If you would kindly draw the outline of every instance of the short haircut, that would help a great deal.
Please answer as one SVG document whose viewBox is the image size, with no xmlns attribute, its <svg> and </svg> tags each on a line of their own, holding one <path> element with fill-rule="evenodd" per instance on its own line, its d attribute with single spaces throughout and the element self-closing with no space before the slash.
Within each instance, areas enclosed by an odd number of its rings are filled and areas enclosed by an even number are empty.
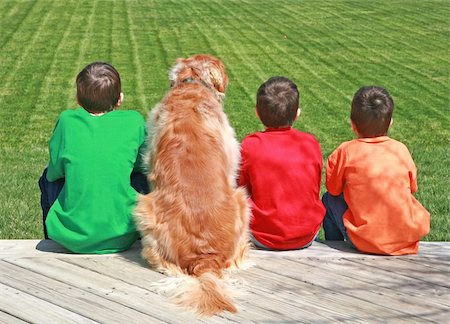
<svg viewBox="0 0 450 324">
<path fill-rule="evenodd" d="M 256 103 L 256 109 L 260 119 L 266 127 L 275 127 L 291 126 L 297 117 L 297 111 L 299 107 L 299 99 L 300 95 L 296 84 L 287 78 L 280 76 L 276 76 L 270 78 L 260 86 L 257 92 Z"/>
<path fill-rule="evenodd" d="M 77 99 L 80 105 L 89 112 L 105 112 L 113 110 L 119 100 L 121 91 L 121 83 L 120 76 L 116 69 L 110 64 L 102 62 L 94 62 L 85 67 L 78 75 L 76 79 L 77 89 Z"/>
<path fill-rule="evenodd" d="M 366 86 L 359 89 L 355 94 L 352 101 L 351 111 L 351 115 L 350 117 L 360 135 L 364 137 L 374 137 L 386 135 L 390 125 L 394 106 L 393 100 L 388 92 L 384 88 L 375 86 Z"/>
</svg>

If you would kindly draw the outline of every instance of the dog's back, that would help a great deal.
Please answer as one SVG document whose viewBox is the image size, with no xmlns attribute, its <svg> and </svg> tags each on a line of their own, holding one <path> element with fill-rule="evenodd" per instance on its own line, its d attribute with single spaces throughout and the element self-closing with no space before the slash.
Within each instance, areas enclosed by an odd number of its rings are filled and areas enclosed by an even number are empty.
<svg viewBox="0 0 450 324">
<path fill-rule="evenodd" d="M 201 255 L 220 255 L 219 259 L 226 260 L 232 257 L 234 250 L 234 235 L 235 220 L 238 213 L 236 204 L 233 200 L 233 188 L 229 181 L 229 170 L 225 167 L 229 164 L 222 139 L 223 128 L 220 121 L 224 116 L 221 105 L 202 84 L 181 84 L 181 85 L 171 90 L 162 103 L 164 107 L 159 116 L 160 132 L 156 140 L 156 151 L 153 178 L 157 187 L 155 201 L 157 220 L 166 224 L 161 232 L 155 230 L 155 238 L 167 235 L 167 229 L 172 237 L 176 237 L 169 246 L 165 246 L 167 256 L 172 255 L 175 259 L 171 260 L 187 270 L 191 261 Z"/>
<path fill-rule="evenodd" d="M 176 82 L 163 100 L 155 109 L 153 113 L 155 128 L 151 151 L 153 192 L 146 196 L 142 196 L 136 210 L 138 227 L 143 235 L 143 256 L 152 264 L 158 268 L 179 272 L 198 278 L 198 285 L 177 293 L 180 305 L 193 307 L 201 314 L 211 315 L 223 310 L 236 311 L 229 298 L 223 292 L 222 285 L 218 279 L 222 277 L 222 270 L 240 262 L 248 247 L 247 239 L 248 211 L 247 200 L 244 190 L 235 187 L 235 173 L 239 159 L 239 147 L 222 107 L 221 98 L 209 83 L 193 77 L 201 74 L 192 70 L 192 77 L 185 77 L 186 82 Z M 186 75 L 186 69 L 178 69 Z M 205 63 L 201 62 L 201 66 L 206 67 Z"/>
</svg>

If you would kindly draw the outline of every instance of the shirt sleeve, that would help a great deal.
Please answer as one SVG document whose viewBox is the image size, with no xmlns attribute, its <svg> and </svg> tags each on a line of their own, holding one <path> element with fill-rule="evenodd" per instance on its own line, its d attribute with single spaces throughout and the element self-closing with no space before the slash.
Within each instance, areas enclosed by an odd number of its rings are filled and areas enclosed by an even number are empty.
<svg viewBox="0 0 450 324">
<path fill-rule="evenodd" d="M 343 165 L 344 155 L 342 150 L 340 147 L 329 156 L 327 161 L 326 170 L 326 187 L 328 192 L 332 195 L 336 196 L 340 195 L 343 191 L 344 183 L 344 172 Z"/>
<path fill-rule="evenodd" d="M 418 190 L 417 177 L 417 170 L 415 165 L 411 157 L 411 165 L 409 169 L 410 189 L 412 194 L 416 192 Z"/>
<path fill-rule="evenodd" d="M 50 160 L 48 165 L 47 176 L 48 181 L 52 182 L 65 177 L 64 162 L 63 154 L 64 144 L 64 124 L 61 117 L 60 117 L 57 122 L 50 140 L 49 144 L 49 148 Z"/>
<path fill-rule="evenodd" d="M 142 123 L 140 127 L 140 140 L 139 138 L 140 145 L 137 156 L 136 161 L 134 165 L 134 171 L 135 171 L 143 173 L 147 173 L 148 172 L 148 168 L 145 162 L 145 156 L 147 153 L 147 131 L 146 126 L 144 121 L 142 121 Z"/>
<path fill-rule="evenodd" d="M 241 146 L 241 160 L 238 177 L 237 182 L 238 182 L 238 186 L 241 186 L 246 188 L 249 195 L 251 195 L 251 185 L 247 168 L 247 155 L 245 149 L 245 143 L 243 142 Z"/>
</svg>

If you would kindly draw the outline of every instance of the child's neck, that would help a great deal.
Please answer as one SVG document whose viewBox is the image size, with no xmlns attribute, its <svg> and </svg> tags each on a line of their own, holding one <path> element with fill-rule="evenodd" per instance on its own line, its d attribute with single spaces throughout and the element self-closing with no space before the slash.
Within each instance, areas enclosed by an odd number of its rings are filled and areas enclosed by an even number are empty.
<svg viewBox="0 0 450 324">
<path fill-rule="evenodd" d="M 85 109 L 90 115 L 96 117 L 101 116 L 109 112 L 114 110 L 114 109 L 109 111 L 97 112 L 90 111 L 86 109 Z"/>
<path fill-rule="evenodd" d="M 271 127 L 265 126 L 266 131 L 267 130 L 282 130 L 292 128 L 292 125 L 286 125 L 284 126 L 275 127 Z"/>
<path fill-rule="evenodd" d="M 98 117 L 96 116 L 101 116 L 105 114 L 105 112 L 94 112 L 96 113 L 92 112 L 90 112 L 88 113 L 92 116 Z"/>
</svg>

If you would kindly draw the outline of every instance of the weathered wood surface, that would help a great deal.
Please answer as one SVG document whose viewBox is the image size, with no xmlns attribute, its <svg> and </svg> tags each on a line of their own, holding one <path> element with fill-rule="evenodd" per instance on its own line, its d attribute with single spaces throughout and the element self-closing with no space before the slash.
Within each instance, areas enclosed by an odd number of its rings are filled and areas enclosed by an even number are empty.
<svg viewBox="0 0 450 324">
<path fill-rule="evenodd" d="M 425 322 L 450 323 L 450 243 L 422 242 L 419 255 L 396 257 L 364 255 L 338 242 L 324 244 L 316 242 L 310 247 L 301 251 L 272 252 L 252 250 L 250 254 L 251 267 L 229 275 L 235 282 L 233 288 L 241 294 L 234 299 L 239 310 L 237 314 L 223 313 L 208 319 L 198 319 L 191 313 L 175 306 L 150 285 L 166 277 L 150 269 L 139 256 L 140 244 L 125 252 L 109 255 L 80 255 L 67 253 L 64 249 L 51 241 L 23 240 L 0 240 L 0 323 L 177 323 L 197 322 L 220 323 L 228 322 L 249 323 L 332 323 L 341 322 L 364 323 L 383 322 L 404 323 Z"/>
</svg>

